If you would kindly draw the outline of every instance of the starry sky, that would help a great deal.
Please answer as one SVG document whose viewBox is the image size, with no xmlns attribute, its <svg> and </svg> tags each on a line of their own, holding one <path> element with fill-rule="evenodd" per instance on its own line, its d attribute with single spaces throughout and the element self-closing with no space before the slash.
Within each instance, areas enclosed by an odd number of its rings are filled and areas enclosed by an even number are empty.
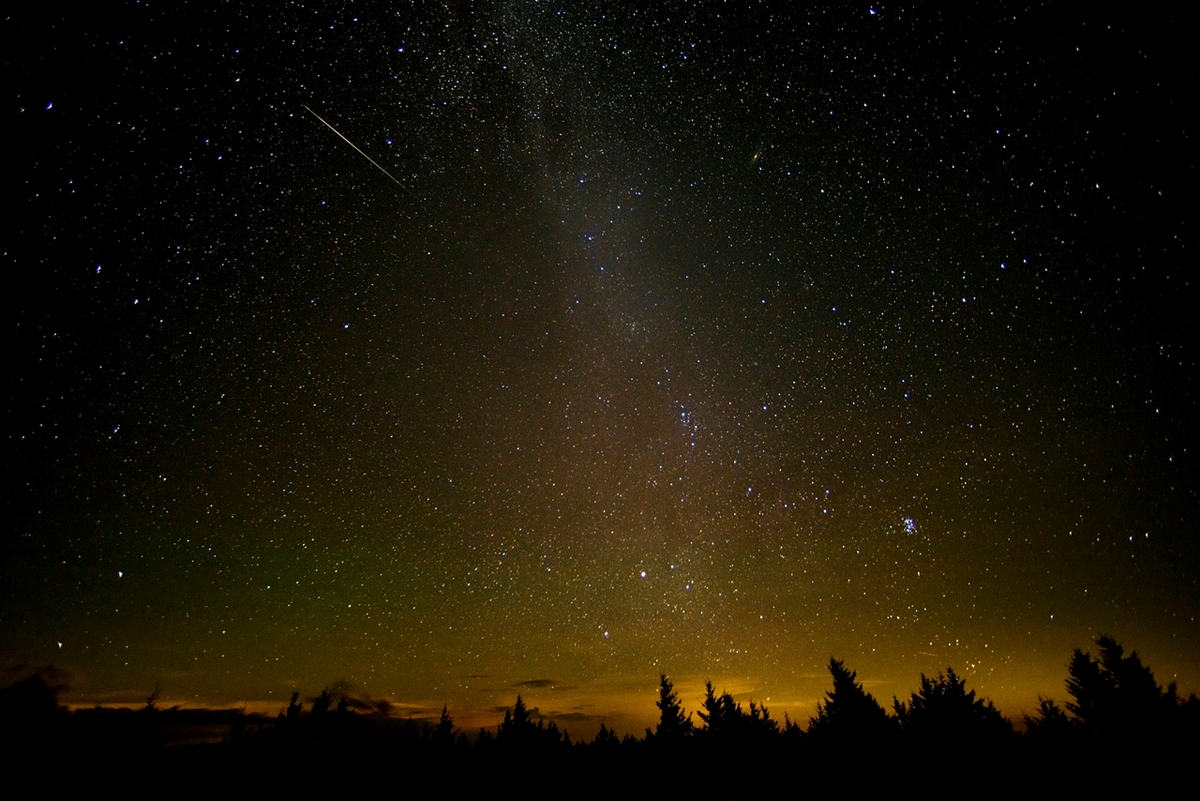
<svg viewBox="0 0 1200 801">
<path fill-rule="evenodd" d="M 1061 700 L 1069 652 L 1107 631 L 1183 691 L 1200 691 L 1200 543 L 1197 539 L 1197 351 L 1185 341 L 1195 307 L 1195 145 L 1187 118 L 1197 72 L 1180 21 L 1126 7 L 1069 14 L 1051 4 L 733 3 L 347 3 L 112 2 L 83 12 L 28 7 L 5 18 L 7 160 L 5 525 L 0 543 L 0 666 L 53 664 L 69 672 L 73 703 L 137 703 L 158 685 L 167 703 L 282 707 L 294 689 L 309 697 L 338 682 L 420 717 L 448 703 L 460 726 L 493 724 L 516 696 L 579 736 L 600 724 L 635 733 L 653 722 L 660 670 L 694 710 L 705 681 L 805 722 L 829 684 L 828 657 L 844 659 L 879 699 L 908 695 L 926 674 L 950 666 L 1012 717 L 1034 709 L 1039 692 Z"/>
</svg>

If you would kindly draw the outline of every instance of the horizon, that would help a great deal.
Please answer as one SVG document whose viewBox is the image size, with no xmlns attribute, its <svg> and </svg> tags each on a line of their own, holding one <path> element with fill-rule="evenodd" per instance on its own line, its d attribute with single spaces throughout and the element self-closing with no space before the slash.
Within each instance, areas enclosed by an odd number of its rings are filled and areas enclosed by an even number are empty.
<svg viewBox="0 0 1200 801">
<path fill-rule="evenodd" d="M 448 702 L 436 703 L 429 699 L 402 699 L 371 695 L 366 689 L 340 680 L 323 686 L 337 698 L 343 695 L 373 706 L 385 702 L 387 711 L 354 708 L 357 714 L 379 715 L 394 721 L 411 720 L 420 724 L 436 725 L 444 705 L 453 719 L 456 729 L 473 739 L 481 729 L 495 730 L 518 697 L 524 700 L 533 721 L 554 722 L 562 732 L 570 733 L 578 741 L 590 741 L 602 723 L 619 736 L 631 735 L 639 738 L 659 721 L 653 699 L 658 687 L 657 678 L 645 696 L 626 694 L 622 709 L 590 714 L 580 712 L 578 687 L 566 686 L 549 678 L 521 682 L 507 687 L 482 689 L 497 698 L 510 696 L 511 702 L 457 709 Z M 782 723 L 786 716 L 804 727 L 817 715 L 817 702 L 824 702 L 832 686 L 827 669 L 822 676 L 810 677 L 815 681 L 824 680 L 825 687 L 816 698 L 777 700 L 745 690 L 733 691 L 717 682 L 712 682 L 717 693 L 728 693 L 743 706 L 752 701 L 766 707 L 773 719 Z M 159 695 L 154 698 L 156 707 L 163 710 L 236 711 L 271 719 L 285 714 L 291 695 L 280 700 L 244 699 L 234 703 Z M 1068 696 L 1066 686 L 1068 661 L 1064 661 L 1060 693 L 1037 692 L 1030 703 L 1015 710 L 984 692 L 958 670 L 954 672 L 983 700 L 995 702 L 999 711 L 1019 732 L 1024 730 L 1024 715 L 1036 715 L 1039 700 L 1044 697 L 1062 704 Z M 94 709 L 133 710 L 146 706 L 147 697 L 135 698 L 127 695 L 84 701 L 68 685 L 59 700 L 70 711 Z M 952 666 L 917 675 L 909 689 L 880 695 L 884 682 L 870 680 L 848 663 L 847 668 L 857 671 L 859 683 L 892 715 L 892 700 L 905 700 L 920 684 L 921 675 L 934 677 Z M 707 679 L 677 681 L 667 674 L 688 716 L 701 708 Z M 310 709 L 318 694 L 298 691 L 300 705 Z M 1178 678 L 1164 679 L 1154 672 L 1155 679 L 1164 690 Z M 1194 689 L 1177 686 L 1180 699 L 1196 694 Z M 1135 649 L 1130 649 L 1153 673 L 1154 665 Z M 1085 654 L 1097 651 L 1094 641 L 1091 648 L 1082 648 Z"/>
</svg>

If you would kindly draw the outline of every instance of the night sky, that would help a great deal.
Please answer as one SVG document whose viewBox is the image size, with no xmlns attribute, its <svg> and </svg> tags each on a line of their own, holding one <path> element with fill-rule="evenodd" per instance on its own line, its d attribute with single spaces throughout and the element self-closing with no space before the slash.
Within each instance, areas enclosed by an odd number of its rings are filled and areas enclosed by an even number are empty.
<svg viewBox="0 0 1200 801">
<path fill-rule="evenodd" d="M 0 666 L 53 664 L 69 673 L 72 703 L 139 703 L 159 684 L 164 703 L 281 709 L 294 689 L 308 698 L 339 682 L 419 717 L 448 705 L 460 726 L 493 725 L 517 695 L 579 737 L 606 723 L 634 733 L 654 720 L 660 670 L 694 710 L 705 681 L 805 723 L 831 682 L 824 666 L 837 655 L 885 702 L 949 665 L 1012 718 L 1063 692 L 1070 650 L 1109 632 L 1183 692 L 1200 691 L 1200 552 L 1196 457 L 1195 236 L 1194 45 L 1181 22 L 1131 6 L 1073 14 L 1036 4 L 961 6 L 705 2 L 623 3 L 240 3 L 112 2 L 80 14 L 46 3 L 6 17 L 5 511 L 0 553 Z"/>
</svg>

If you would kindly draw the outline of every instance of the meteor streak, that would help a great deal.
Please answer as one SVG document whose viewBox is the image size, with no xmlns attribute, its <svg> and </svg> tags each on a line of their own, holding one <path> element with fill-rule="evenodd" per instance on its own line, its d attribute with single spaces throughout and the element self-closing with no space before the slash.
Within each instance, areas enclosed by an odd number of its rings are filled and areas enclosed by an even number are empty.
<svg viewBox="0 0 1200 801">
<path fill-rule="evenodd" d="M 378 168 L 385 175 L 392 180 L 399 186 L 415 198 L 415 194 L 373 159 L 342 134 L 328 122 L 306 105 L 303 105 L 304 108 L 372 164 Z"/>
</svg>

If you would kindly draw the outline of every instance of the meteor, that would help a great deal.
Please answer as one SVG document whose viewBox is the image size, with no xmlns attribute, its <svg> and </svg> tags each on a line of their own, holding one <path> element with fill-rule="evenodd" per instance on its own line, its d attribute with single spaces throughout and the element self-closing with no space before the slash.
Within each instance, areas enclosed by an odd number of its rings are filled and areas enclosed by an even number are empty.
<svg viewBox="0 0 1200 801">
<path fill-rule="evenodd" d="M 342 134 L 328 122 L 306 105 L 303 105 L 304 108 L 372 164 L 398 185 L 402 189 L 407 192 L 415 198 L 415 194 L 373 159 Z"/>
</svg>

